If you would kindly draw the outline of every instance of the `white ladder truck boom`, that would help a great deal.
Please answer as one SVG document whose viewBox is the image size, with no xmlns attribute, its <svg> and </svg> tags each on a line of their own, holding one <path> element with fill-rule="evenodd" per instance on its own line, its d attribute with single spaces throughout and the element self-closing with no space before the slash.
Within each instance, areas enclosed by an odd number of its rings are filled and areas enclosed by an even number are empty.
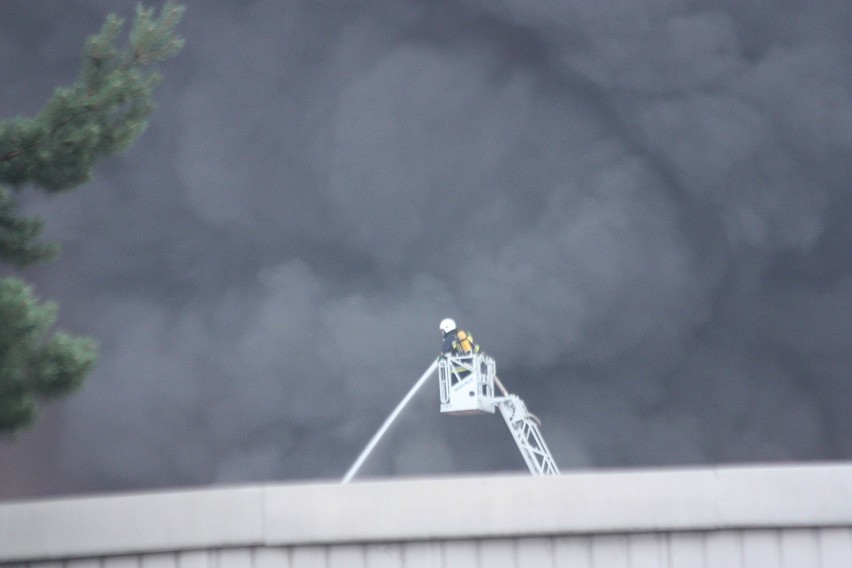
<svg viewBox="0 0 852 568">
<path fill-rule="evenodd" d="M 438 360 L 438 364 L 441 413 L 459 415 L 494 413 L 495 409 L 499 409 L 531 473 L 538 476 L 548 475 L 553 476 L 561 474 L 540 432 L 540 420 L 528 411 L 524 402 L 516 395 L 509 393 L 502 384 L 496 374 L 496 365 L 492 358 L 482 353 L 460 355 L 448 354 Z M 495 386 L 500 390 L 500 395 L 495 395 Z"/>
</svg>

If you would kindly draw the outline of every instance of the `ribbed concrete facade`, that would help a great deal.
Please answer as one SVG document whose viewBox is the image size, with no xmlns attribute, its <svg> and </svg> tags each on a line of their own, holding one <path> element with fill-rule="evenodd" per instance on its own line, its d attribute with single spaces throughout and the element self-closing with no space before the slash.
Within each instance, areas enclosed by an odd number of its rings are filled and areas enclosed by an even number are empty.
<svg viewBox="0 0 852 568">
<path fill-rule="evenodd" d="M 28 566 L 34 568 L 157 568 L 458 567 L 733 568 L 852 568 L 852 464 L 814 466 L 754 467 L 568 474 L 554 479 L 525 476 L 478 477 L 330 484 L 272 485 L 0 504 L 0 566 Z"/>
</svg>

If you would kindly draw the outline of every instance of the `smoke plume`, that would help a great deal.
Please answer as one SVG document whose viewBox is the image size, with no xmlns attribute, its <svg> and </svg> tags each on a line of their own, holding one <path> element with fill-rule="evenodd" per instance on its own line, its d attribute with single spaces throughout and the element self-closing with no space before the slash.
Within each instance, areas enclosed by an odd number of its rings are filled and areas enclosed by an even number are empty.
<svg viewBox="0 0 852 568">
<path fill-rule="evenodd" d="M 375 0 L 360 2 L 185 0 L 185 52 L 165 64 L 152 125 L 126 155 L 100 162 L 95 179 L 76 192 L 48 200 L 27 193 L 26 210 L 47 219 L 47 232 L 65 248 L 59 261 L 26 272 L 39 294 L 60 302 L 60 327 L 100 338 L 103 358 L 81 392 L 48 408 L 36 429 L 0 443 L 0 497 L 342 476 L 379 425 L 439 352 L 438 321 L 454 316 L 496 360 L 500 377 L 543 420 L 543 432 L 563 472 L 578 468 L 852 459 L 852 392 L 848 385 L 852 356 L 852 196 L 852 4 L 842 0 L 769 2 L 649 0 Z M 6 116 L 35 113 L 57 85 L 74 80 L 82 44 L 111 10 L 130 16 L 134 2 L 68 0 L 63 6 L 8 0 L 0 4 L 0 100 Z M 413 475 L 525 469 L 499 417 L 440 417 L 436 385 L 429 383 L 365 466 L 365 475 Z"/>
</svg>

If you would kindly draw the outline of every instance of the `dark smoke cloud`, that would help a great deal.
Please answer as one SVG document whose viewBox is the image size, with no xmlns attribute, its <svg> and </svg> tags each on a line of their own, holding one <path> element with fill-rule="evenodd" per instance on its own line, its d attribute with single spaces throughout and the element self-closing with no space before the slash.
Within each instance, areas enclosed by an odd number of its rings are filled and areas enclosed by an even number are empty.
<svg viewBox="0 0 852 568">
<path fill-rule="evenodd" d="M 0 497 L 185 485 L 342 476 L 365 443 L 438 352 L 437 321 L 452 314 L 496 357 L 500 377 L 543 419 L 545 436 L 561 468 L 852 459 L 850 365 L 852 294 L 850 163 L 852 148 L 852 7 L 846 2 L 547 1 L 491 0 L 360 2 L 192 2 L 182 26 L 187 50 L 166 65 L 151 128 L 126 155 L 103 161 L 90 185 L 49 202 L 29 196 L 27 210 L 48 218 L 48 230 L 66 249 L 59 262 L 27 272 L 40 294 L 60 300 L 62 327 L 102 339 L 102 360 L 82 392 L 48 409 L 36 429 L 0 444 Z M 79 48 L 110 10 L 130 15 L 132 2 L 67 1 L 60 10 L 49 4 L 7 0 L 0 5 L 0 67 L 4 115 L 34 113 L 53 87 L 74 78 Z M 439 417 L 434 384 L 420 393 L 365 467 L 365 475 L 403 475 L 524 469 L 500 419 Z"/>
</svg>

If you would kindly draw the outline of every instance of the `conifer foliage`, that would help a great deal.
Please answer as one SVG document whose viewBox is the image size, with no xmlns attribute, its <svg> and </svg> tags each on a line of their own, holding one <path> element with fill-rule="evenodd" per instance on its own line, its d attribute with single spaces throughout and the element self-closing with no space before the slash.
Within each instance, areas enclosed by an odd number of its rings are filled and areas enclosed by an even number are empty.
<svg viewBox="0 0 852 568">
<path fill-rule="evenodd" d="M 139 4 L 126 42 L 120 45 L 124 21 L 112 14 L 108 17 L 100 31 L 87 40 L 80 75 L 71 86 L 57 88 L 40 113 L 33 118 L 17 117 L 0 121 L 0 262 L 10 270 L 17 270 L 36 262 L 48 260 L 58 253 L 58 245 L 39 241 L 44 222 L 36 218 L 24 218 L 17 213 L 15 198 L 19 192 L 29 188 L 53 194 L 76 187 L 90 179 L 97 158 L 124 150 L 144 131 L 154 106 L 152 94 L 161 77 L 153 65 L 178 54 L 184 43 L 175 31 L 185 9 L 169 0 L 159 12 Z M 65 394 L 79 386 L 96 360 L 97 344 L 93 339 L 52 331 L 57 309 L 55 303 L 38 301 L 29 286 L 16 277 L 0 278 L 0 433 L 12 432 L 31 423 L 35 418 L 38 401 Z"/>
</svg>

